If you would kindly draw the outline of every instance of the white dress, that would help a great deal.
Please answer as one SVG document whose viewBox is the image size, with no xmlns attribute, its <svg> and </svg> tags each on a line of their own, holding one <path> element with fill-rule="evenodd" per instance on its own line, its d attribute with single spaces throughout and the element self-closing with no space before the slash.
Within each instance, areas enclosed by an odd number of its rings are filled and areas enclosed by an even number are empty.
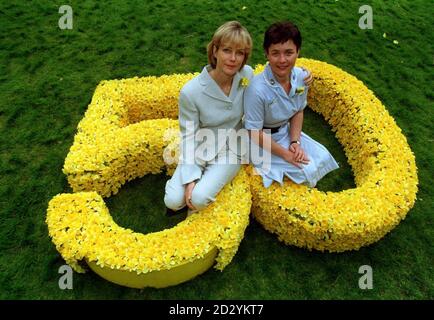
<svg viewBox="0 0 434 320">
<path fill-rule="evenodd" d="M 271 135 L 272 139 L 287 150 L 290 144 L 289 121 L 292 116 L 307 105 L 307 88 L 304 83 L 305 71 L 295 66 L 291 73 L 291 89 L 288 95 L 275 79 L 270 66 L 266 65 L 265 71 L 254 77 L 245 93 L 244 102 L 244 124 L 246 129 L 253 130 L 260 130 L 264 127 L 281 129 Z M 306 164 L 301 164 L 301 169 L 287 162 L 282 158 L 261 149 L 262 162 L 251 156 L 251 162 L 262 177 L 264 186 L 269 187 L 275 181 L 283 184 L 283 177 L 286 176 L 297 184 L 303 184 L 314 187 L 319 180 L 331 171 L 339 167 L 335 160 L 325 147 L 301 131 L 300 142 L 310 161 Z M 261 148 L 254 143 L 250 143 L 251 155 L 257 154 L 256 148 Z"/>
</svg>

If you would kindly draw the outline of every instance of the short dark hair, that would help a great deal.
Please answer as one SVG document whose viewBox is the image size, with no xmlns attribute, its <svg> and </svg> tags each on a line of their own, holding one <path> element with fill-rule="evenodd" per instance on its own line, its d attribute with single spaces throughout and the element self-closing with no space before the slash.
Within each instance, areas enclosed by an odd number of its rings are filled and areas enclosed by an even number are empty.
<svg viewBox="0 0 434 320">
<path fill-rule="evenodd" d="M 281 43 L 285 43 L 289 40 L 292 40 L 296 46 L 298 52 L 301 47 L 302 41 L 301 34 L 297 26 L 291 22 L 287 21 L 278 22 L 271 25 L 266 31 L 264 35 L 264 39 L 263 46 L 265 52 L 268 52 L 269 47 L 273 44 Z"/>
</svg>

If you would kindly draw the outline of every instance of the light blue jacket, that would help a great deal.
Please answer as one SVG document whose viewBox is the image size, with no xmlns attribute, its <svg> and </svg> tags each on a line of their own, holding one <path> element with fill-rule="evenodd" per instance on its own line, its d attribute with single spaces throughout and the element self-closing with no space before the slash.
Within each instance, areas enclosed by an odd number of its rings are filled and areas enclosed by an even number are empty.
<svg viewBox="0 0 434 320">
<path fill-rule="evenodd" d="M 246 65 L 234 76 L 231 89 L 229 96 L 226 96 L 219 86 L 209 74 L 210 65 L 204 67 L 201 73 L 184 85 L 180 92 L 179 101 L 179 124 L 182 137 L 180 165 L 181 165 L 181 175 L 182 185 L 200 178 L 202 174 L 201 167 L 196 163 L 202 163 L 214 159 L 222 148 L 227 146 L 228 137 L 217 133 L 219 129 L 233 129 L 238 130 L 242 128 L 243 106 L 243 100 L 245 88 L 241 83 L 243 78 L 247 78 L 250 81 L 253 77 L 253 70 L 250 66 Z M 215 140 L 197 141 L 197 133 L 204 132 L 203 129 L 210 129 L 214 134 Z M 185 145 L 194 146 L 194 152 L 199 145 L 202 150 L 206 149 L 206 152 L 197 154 L 196 152 L 192 155 L 193 150 Z M 236 150 L 231 150 L 236 154 L 241 156 L 238 146 Z M 186 160 L 194 158 L 194 163 Z M 187 126 L 187 122 L 190 122 L 190 126 Z"/>
</svg>

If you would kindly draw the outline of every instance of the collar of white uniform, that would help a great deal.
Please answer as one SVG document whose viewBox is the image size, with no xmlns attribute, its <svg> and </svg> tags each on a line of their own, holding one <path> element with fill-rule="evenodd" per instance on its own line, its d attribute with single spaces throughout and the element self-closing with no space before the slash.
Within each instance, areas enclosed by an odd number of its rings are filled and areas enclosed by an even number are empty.
<svg viewBox="0 0 434 320">
<path fill-rule="evenodd" d="M 275 77 L 272 71 L 271 67 L 267 61 L 267 63 L 263 73 L 264 77 L 265 80 L 268 85 L 275 88 L 281 88 L 283 92 L 283 89 L 280 84 Z M 293 96 L 295 93 L 296 80 L 296 76 L 294 68 L 293 68 L 290 75 L 291 89 L 289 95 L 289 96 Z"/>
</svg>

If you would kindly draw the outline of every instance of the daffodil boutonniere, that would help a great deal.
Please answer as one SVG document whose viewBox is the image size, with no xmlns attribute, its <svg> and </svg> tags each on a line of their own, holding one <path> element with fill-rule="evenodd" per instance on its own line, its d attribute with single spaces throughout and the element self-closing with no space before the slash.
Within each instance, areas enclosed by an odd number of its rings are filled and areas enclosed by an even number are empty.
<svg viewBox="0 0 434 320">
<path fill-rule="evenodd" d="M 244 77 L 240 80 L 240 84 L 239 85 L 245 88 L 249 85 L 249 79 L 245 77 Z"/>
<path fill-rule="evenodd" d="M 296 92 L 295 93 L 299 95 L 303 94 L 305 91 L 305 87 L 304 86 L 296 88 Z"/>
</svg>

